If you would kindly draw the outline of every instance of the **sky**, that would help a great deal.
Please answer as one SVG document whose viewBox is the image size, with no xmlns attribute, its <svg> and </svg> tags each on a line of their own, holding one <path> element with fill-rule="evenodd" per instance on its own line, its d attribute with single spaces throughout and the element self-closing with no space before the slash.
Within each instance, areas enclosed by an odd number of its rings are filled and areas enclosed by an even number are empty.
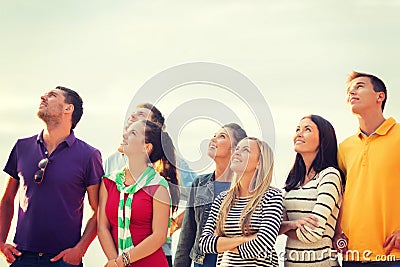
<svg viewBox="0 0 400 267">
<path fill-rule="evenodd" d="M 180 153 L 191 163 L 205 158 L 204 150 L 209 138 L 218 130 L 220 123 L 228 123 L 223 119 L 236 116 L 249 134 L 268 139 L 275 152 L 275 164 L 274 185 L 281 188 L 293 163 L 294 157 L 292 137 L 300 118 L 309 114 L 321 115 L 333 124 L 339 141 L 356 132 L 358 123 L 345 103 L 345 85 L 347 74 L 352 70 L 372 73 L 383 79 L 388 89 L 388 98 L 384 115 L 400 120 L 400 80 L 398 73 L 400 38 L 400 0 L 301 1 L 131 1 L 77 0 L 65 1 L 53 0 L 11 1 L 1 0 L 0 5 L 0 94 L 0 158 L 4 167 L 13 144 L 18 138 L 31 136 L 39 132 L 43 125 L 36 115 L 41 95 L 59 84 L 77 90 L 84 100 L 84 114 L 75 132 L 78 137 L 100 149 L 104 158 L 113 153 L 120 142 L 122 126 L 129 105 L 145 83 L 165 71 L 182 64 L 197 62 L 215 63 L 234 70 L 248 78 L 258 89 L 262 97 L 252 99 L 245 90 L 238 94 L 234 94 L 235 89 L 216 85 L 195 83 L 165 90 L 163 95 L 155 95 L 152 90 L 145 91 L 167 118 L 167 130 L 177 126 L 172 119 L 175 111 L 195 112 L 198 116 L 179 125 L 175 143 Z M 87 266 L 103 264 L 101 249 L 96 241 L 84 259 Z M 224 117 L 216 111 L 214 115 L 200 115 L 216 102 L 225 107 L 230 116 Z M 259 133 L 263 132 L 268 117 L 268 137 Z M 198 168 L 199 172 L 208 171 L 213 165 L 206 165 L 207 169 Z M 4 172 L 0 187 L 4 188 L 5 174 Z M 264 114 L 253 110 L 266 110 Z M 200 99 L 205 101 L 190 105 Z M 0 266 L 7 266 L 1 259 Z"/>
</svg>

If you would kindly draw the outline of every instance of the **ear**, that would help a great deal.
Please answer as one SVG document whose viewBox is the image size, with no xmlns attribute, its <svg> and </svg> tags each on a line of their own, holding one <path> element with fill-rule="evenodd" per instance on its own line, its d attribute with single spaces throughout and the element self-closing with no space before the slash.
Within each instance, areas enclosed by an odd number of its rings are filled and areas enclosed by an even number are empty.
<svg viewBox="0 0 400 267">
<path fill-rule="evenodd" d="M 74 109 L 74 105 L 72 104 L 67 104 L 64 109 L 65 112 L 68 113 L 73 113 Z"/>
<path fill-rule="evenodd" d="M 145 143 L 145 147 L 147 155 L 150 156 L 151 152 L 152 152 L 153 146 L 151 143 Z"/>
<path fill-rule="evenodd" d="M 385 100 L 386 96 L 384 92 L 377 92 L 377 101 L 381 103 Z"/>
</svg>

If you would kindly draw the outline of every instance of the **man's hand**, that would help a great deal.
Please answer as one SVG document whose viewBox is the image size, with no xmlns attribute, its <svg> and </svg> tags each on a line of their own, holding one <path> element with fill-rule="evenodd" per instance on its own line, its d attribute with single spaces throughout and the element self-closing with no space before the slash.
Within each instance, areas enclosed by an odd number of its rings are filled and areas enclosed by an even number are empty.
<svg viewBox="0 0 400 267">
<path fill-rule="evenodd" d="M 55 262 L 61 259 L 63 259 L 63 261 L 69 264 L 75 265 L 79 265 L 82 261 L 82 258 L 84 254 L 81 250 L 75 247 L 73 248 L 69 248 L 62 251 L 60 253 L 50 260 L 51 262 Z"/>
<path fill-rule="evenodd" d="M 335 234 L 333 238 L 333 245 L 335 249 L 336 250 L 341 253 L 346 253 L 348 250 L 348 240 L 347 236 L 343 233 L 339 234 Z"/>
<path fill-rule="evenodd" d="M 393 248 L 400 249 L 400 230 L 393 232 L 389 237 L 388 237 L 383 245 L 383 247 L 386 247 L 386 256 L 387 254 L 388 256 Z"/>
<path fill-rule="evenodd" d="M 16 249 L 15 246 L 11 245 L 12 244 L 1 243 L 0 245 L 0 249 L 1 253 L 5 259 L 9 264 L 13 263 L 16 259 L 15 256 L 20 256 L 21 254 L 21 252 Z"/>
</svg>

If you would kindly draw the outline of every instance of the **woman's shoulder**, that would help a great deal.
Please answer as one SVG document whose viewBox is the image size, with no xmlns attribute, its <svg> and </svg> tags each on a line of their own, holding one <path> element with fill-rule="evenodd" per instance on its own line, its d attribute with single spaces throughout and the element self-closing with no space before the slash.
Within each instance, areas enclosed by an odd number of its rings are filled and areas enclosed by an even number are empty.
<svg viewBox="0 0 400 267">
<path fill-rule="evenodd" d="M 269 188 L 264 194 L 263 198 L 263 202 L 265 203 L 273 199 L 275 201 L 283 201 L 283 193 L 281 189 L 273 187 L 269 187 Z"/>
<path fill-rule="evenodd" d="M 230 190 L 224 190 L 226 191 L 222 191 L 217 197 L 222 198 L 222 199 L 225 198 L 229 191 Z"/>
<path fill-rule="evenodd" d="M 332 181 L 336 183 L 340 183 L 341 179 L 342 179 L 341 176 L 340 172 L 337 168 L 333 167 L 327 167 L 319 172 L 318 177 L 318 184 L 324 183 L 326 181 Z"/>
<path fill-rule="evenodd" d="M 110 181 L 116 183 L 114 182 L 118 179 L 116 178 L 121 179 L 123 180 L 124 174 L 125 176 L 124 168 L 116 170 L 115 170 L 103 176 L 103 180 L 105 180 Z"/>
<path fill-rule="evenodd" d="M 158 189 L 159 189 L 161 185 L 157 184 L 153 184 L 155 185 L 150 185 L 143 188 L 142 189 L 145 193 L 152 197 L 154 197 L 154 195 Z"/>
<path fill-rule="evenodd" d="M 224 199 L 227 195 L 229 191 L 230 190 L 225 190 L 227 191 L 223 191 L 215 198 L 213 203 L 217 203 L 214 205 L 220 205 Z"/>
<path fill-rule="evenodd" d="M 102 182 L 103 180 L 104 185 L 108 192 L 110 189 L 111 188 L 115 187 L 116 189 L 116 185 L 115 182 L 107 177 L 103 177 Z"/>
<path fill-rule="evenodd" d="M 334 167 L 330 166 L 332 167 L 328 167 L 324 169 L 319 172 L 319 175 L 321 178 L 327 175 L 332 174 L 336 174 L 334 175 L 340 176 L 340 173 L 338 169 Z"/>
<path fill-rule="evenodd" d="M 278 195 L 282 195 L 283 194 L 281 189 L 274 187 L 270 186 L 268 190 L 267 189 L 266 194 Z"/>
</svg>

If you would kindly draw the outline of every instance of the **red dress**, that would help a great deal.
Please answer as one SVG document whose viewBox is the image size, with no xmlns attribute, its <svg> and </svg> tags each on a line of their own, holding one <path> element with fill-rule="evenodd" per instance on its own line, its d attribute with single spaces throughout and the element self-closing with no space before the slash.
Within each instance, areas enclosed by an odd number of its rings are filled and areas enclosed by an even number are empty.
<svg viewBox="0 0 400 267">
<path fill-rule="evenodd" d="M 135 247 L 152 233 L 153 205 L 153 196 L 159 185 L 154 185 L 140 189 L 137 193 L 133 195 L 132 204 L 132 208 L 130 229 L 133 243 Z M 116 248 L 118 248 L 118 226 L 117 222 L 118 214 L 118 206 L 120 193 L 117 189 L 115 183 L 105 177 L 104 184 L 108 193 L 108 198 L 106 203 L 105 212 L 110 224 L 111 232 Z M 160 246 L 154 253 L 131 264 L 131 266 L 136 267 L 144 266 L 143 267 L 153 266 L 168 267 L 168 263 L 165 254 Z M 125 198 L 126 200 L 127 194 L 126 193 Z"/>
</svg>

